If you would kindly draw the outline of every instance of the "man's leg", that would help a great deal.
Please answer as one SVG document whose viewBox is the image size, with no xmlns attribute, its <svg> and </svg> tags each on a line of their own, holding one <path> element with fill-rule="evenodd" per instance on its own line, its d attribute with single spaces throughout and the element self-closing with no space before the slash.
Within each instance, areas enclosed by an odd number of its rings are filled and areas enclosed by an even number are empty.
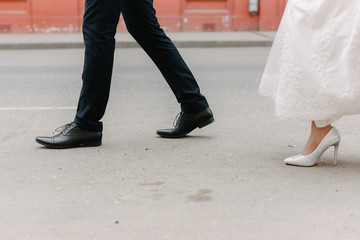
<svg viewBox="0 0 360 240">
<path fill-rule="evenodd" d="M 95 131 L 102 131 L 102 124 L 100 120 L 104 115 L 109 96 L 113 65 L 114 52 L 115 48 L 115 41 L 114 37 L 119 19 L 121 10 L 121 4 L 122 0 L 86 0 L 85 14 L 84 16 L 83 31 L 85 47 L 85 56 L 83 74 L 82 76 L 83 84 L 78 104 L 76 116 L 74 121 L 80 128 Z"/>
<path fill-rule="evenodd" d="M 50 148 L 66 148 L 84 146 L 97 146 L 101 145 L 102 137 L 102 124 L 100 120 L 103 116 L 105 111 L 109 95 L 113 64 L 113 59 L 115 44 L 114 37 L 120 14 L 122 0 L 86 0 L 83 28 L 84 42 L 86 47 L 85 52 L 85 59 L 83 73 L 83 84 L 77 110 L 76 116 L 74 122 L 66 125 L 61 129 L 59 134 L 51 137 L 37 137 L 36 142 Z"/>
<path fill-rule="evenodd" d="M 199 87 L 194 77 L 171 40 L 167 37 L 161 28 L 155 15 L 155 11 L 152 0 L 124 0 L 123 14 L 126 25 L 129 32 L 147 53 L 159 69 L 174 93 L 184 112 L 195 112 L 207 108 L 208 104 L 204 96 L 201 95 Z"/>
<path fill-rule="evenodd" d="M 213 117 L 206 99 L 201 93 L 198 85 L 194 77 L 176 48 L 172 42 L 165 34 L 161 28 L 156 17 L 156 12 L 153 6 L 153 0 L 124 0 L 122 11 L 127 28 L 129 32 L 147 53 L 159 69 L 171 88 L 181 106 L 182 113 L 175 129 L 158 130 L 157 134 L 163 137 L 182 137 L 196 128 L 205 126 L 214 121 Z"/>
</svg>

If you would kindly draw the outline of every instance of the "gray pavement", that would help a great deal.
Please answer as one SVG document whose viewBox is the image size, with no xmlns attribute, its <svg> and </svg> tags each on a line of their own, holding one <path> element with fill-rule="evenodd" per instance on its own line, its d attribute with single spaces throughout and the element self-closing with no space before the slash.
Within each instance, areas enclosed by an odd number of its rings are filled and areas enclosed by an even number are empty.
<svg viewBox="0 0 360 240">
<path fill-rule="evenodd" d="M 243 31 L 241 32 L 191 32 L 169 33 L 167 34 L 173 41 L 176 46 L 181 47 L 249 47 L 256 46 L 260 47 L 265 46 L 271 46 L 275 33 L 276 32 L 257 32 L 259 31 L 249 32 Z M 79 48 L 83 48 L 84 44 L 83 43 L 82 34 L 0 34 L 0 49 L 48 49 Z M 129 48 L 138 47 L 138 45 L 132 37 L 127 33 L 120 33 L 116 35 L 116 48 Z"/>
<path fill-rule="evenodd" d="M 163 139 L 155 136 L 156 129 L 171 126 L 179 107 L 161 75 L 141 49 L 117 49 L 112 88 L 108 109 L 103 121 L 105 125 L 103 147 L 60 150 L 44 149 L 33 141 L 36 135 L 49 135 L 57 127 L 72 120 L 81 84 L 80 80 L 83 57 L 83 49 L 0 51 L 0 62 L 0 123 L 0 237 L 7 240 L 95 240 L 142 239 L 147 240 L 170 239 L 182 240 L 295 239 L 318 240 L 359 239 L 360 208 L 359 201 L 360 150 L 358 138 L 360 116 L 345 117 L 335 124 L 342 134 L 339 164 L 332 167 L 332 150 L 327 151 L 318 166 L 311 168 L 288 167 L 281 161 L 284 157 L 298 153 L 306 139 L 309 123 L 301 121 L 280 121 L 275 117 L 272 101 L 258 95 L 257 90 L 269 49 L 264 47 L 246 48 L 189 48 L 180 50 L 197 79 L 215 114 L 216 122 L 201 130 L 197 129 L 185 139 Z"/>
</svg>

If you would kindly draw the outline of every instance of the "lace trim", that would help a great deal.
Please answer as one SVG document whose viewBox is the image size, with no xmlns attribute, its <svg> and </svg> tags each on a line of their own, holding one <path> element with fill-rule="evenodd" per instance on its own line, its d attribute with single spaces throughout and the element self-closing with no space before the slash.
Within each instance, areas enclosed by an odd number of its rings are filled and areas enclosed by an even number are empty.
<svg viewBox="0 0 360 240">
<path fill-rule="evenodd" d="M 314 120 L 337 119 L 343 115 L 360 114 L 360 15 L 360 0 L 343 0 L 340 7 L 327 11 L 325 16 L 318 12 L 324 9 L 312 9 L 307 13 L 306 24 L 311 27 L 311 31 L 303 34 L 311 34 L 309 45 L 294 46 L 291 36 L 291 31 L 297 31 L 296 26 L 288 26 L 291 2 L 289 3 L 280 26 L 264 72 L 259 90 L 261 95 L 268 96 L 275 100 L 275 113 L 282 119 L 305 119 Z M 339 79 L 333 76 L 328 68 L 334 57 L 330 55 L 335 51 L 341 51 L 346 62 L 339 63 L 344 73 Z M 304 68 L 303 59 L 299 57 L 296 50 L 310 48 L 311 56 L 305 57 L 314 69 L 310 72 L 308 68 Z M 341 28 L 347 28 L 349 34 L 345 40 L 339 42 L 338 33 Z M 345 17 L 339 18 L 340 13 L 346 14 L 347 23 L 342 22 Z M 301 0 L 303 5 L 305 0 Z M 296 4 L 296 0 L 291 3 Z M 346 24 L 351 22 L 350 26 Z"/>
</svg>

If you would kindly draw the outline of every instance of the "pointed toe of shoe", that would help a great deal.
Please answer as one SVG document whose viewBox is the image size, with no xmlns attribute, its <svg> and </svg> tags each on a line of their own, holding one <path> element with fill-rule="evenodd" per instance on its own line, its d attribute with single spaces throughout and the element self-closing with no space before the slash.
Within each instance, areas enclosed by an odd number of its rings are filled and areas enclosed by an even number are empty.
<svg viewBox="0 0 360 240">
<path fill-rule="evenodd" d="M 177 133 L 173 130 L 175 129 L 160 129 L 162 130 L 157 130 L 157 132 L 156 132 L 158 136 L 166 138 L 179 138 L 184 136 L 187 134 Z"/>
<path fill-rule="evenodd" d="M 297 155 L 293 156 L 292 156 L 285 159 L 284 158 L 284 163 L 289 164 L 294 164 L 298 161 L 304 156 L 300 154 Z"/>
<path fill-rule="evenodd" d="M 318 158 L 314 158 L 314 157 L 312 154 L 307 156 L 301 155 L 303 154 L 297 154 L 299 155 L 292 156 L 285 159 L 284 162 L 289 165 L 305 167 L 310 167 L 315 165 L 317 161 Z"/>
<path fill-rule="evenodd" d="M 35 140 L 36 142 L 43 145 L 47 145 L 52 143 L 52 138 L 47 137 L 43 137 L 39 136 L 40 137 L 36 137 Z"/>
<path fill-rule="evenodd" d="M 160 129 L 156 131 L 156 134 L 162 136 L 160 135 L 164 135 L 169 134 L 170 130 L 171 129 Z"/>
</svg>

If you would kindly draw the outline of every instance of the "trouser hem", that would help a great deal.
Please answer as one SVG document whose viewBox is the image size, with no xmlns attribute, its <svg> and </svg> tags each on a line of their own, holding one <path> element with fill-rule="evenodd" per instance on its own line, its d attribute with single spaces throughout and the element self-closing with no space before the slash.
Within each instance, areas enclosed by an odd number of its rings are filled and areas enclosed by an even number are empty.
<svg viewBox="0 0 360 240">
<path fill-rule="evenodd" d="M 93 123 L 89 121 L 84 120 L 77 118 L 75 118 L 74 121 L 78 126 L 80 128 L 84 130 L 98 132 L 102 132 L 103 128 L 103 126 L 102 122 Z"/>
</svg>

